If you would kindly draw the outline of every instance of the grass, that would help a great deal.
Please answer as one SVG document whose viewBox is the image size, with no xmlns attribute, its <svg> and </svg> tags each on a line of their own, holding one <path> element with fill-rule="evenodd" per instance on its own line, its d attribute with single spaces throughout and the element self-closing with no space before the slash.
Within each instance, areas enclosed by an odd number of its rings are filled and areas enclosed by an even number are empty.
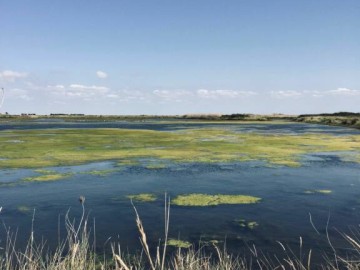
<svg viewBox="0 0 360 270">
<path fill-rule="evenodd" d="M 275 134 L 239 133 L 221 128 L 213 128 L 211 129 L 192 129 L 173 132 L 145 130 L 105 129 L 63 129 L 41 130 L 13 130 L 0 132 L 0 168 L 43 168 L 54 166 L 74 165 L 97 161 L 114 160 L 120 165 L 126 166 L 136 164 L 142 159 L 147 158 L 183 163 L 196 162 L 204 163 L 213 162 L 235 162 L 259 160 L 269 164 L 284 166 L 301 166 L 300 160 L 303 154 L 318 152 L 343 152 L 352 152 L 353 162 L 360 162 L 360 135 L 342 136 L 335 136 L 327 134 L 301 134 L 295 135 Z M 8 142 L 10 136 L 14 140 L 24 141 L 20 144 Z"/>
<path fill-rule="evenodd" d="M 213 206 L 223 204 L 251 204 L 260 202 L 261 198 L 245 195 L 225 195 L 217 194 L 219 195 L 196 194 L 190 194 L 186 195 L 180 195 L 176 197 L 172 200 L 172 205 L 185 206 Z"/>
</svg>

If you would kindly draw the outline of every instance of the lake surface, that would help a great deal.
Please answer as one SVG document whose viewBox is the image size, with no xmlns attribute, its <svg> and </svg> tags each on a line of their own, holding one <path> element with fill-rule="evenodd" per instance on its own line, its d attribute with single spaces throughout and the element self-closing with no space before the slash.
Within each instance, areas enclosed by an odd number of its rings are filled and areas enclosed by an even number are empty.
<svg viewBox="0 0 360 270">
<path fill-rule="evenodd" d="M 5 224 L 18 232 L 18 245 L 26 243 L 31 227 L 33 209 L 36 209 L 34 225 L 36 237 L 47 239 L 50 246 L 56 245 L 58 238 L 58 229 L 60 221 L 60 238 L 64 233 L 64 215 L 70 208 L 70 216 L 79 220 L 81 209 L 78 199 L 81 194 L 86 197 L 85 206 L 89 216 L 89 224 L 96 223 L 96 244 L 99 251 L 109 247 L 110 242 L 119 241 L 125 250 L 134 251 L 141 248 L 135 222 L 135 214 L 127 195 L 141 193 L 155 193 L 159 199 L 154 202 L 134 202 L 141 217 L 150 242 L 154 247 L 163 236 L 164 194 L 166 193 L 172 198 L 180 194 L 198 193 L 217 194 L 245 194 L 262 198 L 261 203 L 246 205 L 222 205 L 210 207 L 183 207 L 172 205 L 170 217 L 170 237 L 197 243 L 201 240 L 206 241 L 215 240 L 226 243 L 228 249 L 234 253 L 248 252 L 249 247 L 255 246 L 270 254 L 282 252 L 278 241 L 289 246 L 297 252 L 301 236 L 306 249 L 312 248 L 315 257 L 330 249 L 326 236 L 326 227 L 329 218 L 328 230 L 333 245 L 346 253 L 345 242 L 339 232 L 349 233 L 351 228 L 357 228 L 360 223 L 360 164 L 342 160 L 336 152 L 320 153 L 303 155 L 301 167 L 272 166 L 258 161 L 231 163 L 167 163 L 161 168 L 151 168 L 146 165 L 154 161 L 147 159 L 136 165 L 122 165 L 111 161 L 95 162 L 83 165 L 45 168 L 61 173 L 75 173 L 66 179 L 48 182 L 21 182 L 24 178 L 38 175 L 33 169 L 0 169 L 0 204 L 3 208 L 0 217 Z M 303 134 L 307 133 L 330 134 L 337 136 L 360 135 L 360 130 L 337 127 L 291 123 L 267 124 L 250 123 L 246 124 L 175 122 L 85 122 L 38 121 L 0 124 L 0 130 L 19 129 L 96 128 L 118 128 L 174 131 L 212 127 L 230 129 L 239 132 L 250 132 L 266 134 Z M 252 229 L 240 226 L 236 221 L 240 219 L 255 221 L 260 225 Z M 305 193 L 313 190 L 332 190 L 330 194 L 314 193 Z M 109 171 L 101 175 L 90 174 L 94 171 Z M 4 244 L 4 230 L 2 230 L 0 247 Z M 320 234 L 315 231 L 314 225 Z"/>
</svg>

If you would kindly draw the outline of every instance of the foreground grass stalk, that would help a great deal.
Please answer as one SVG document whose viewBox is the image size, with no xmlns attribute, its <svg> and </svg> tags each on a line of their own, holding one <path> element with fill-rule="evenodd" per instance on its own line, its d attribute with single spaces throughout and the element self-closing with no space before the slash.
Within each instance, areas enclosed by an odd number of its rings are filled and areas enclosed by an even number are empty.
<svg viewBox="0 0 360 270">
<path fill-rule="evenodd" d="M 154 264 L 150 253 L 148 244 L 147 243 L 147 239 L 145 231 L 140 218 L 138 214 L 137 210 L 134 205 L 133 205 L 136 215 L 136 221 L 137 227 L 141 237 L 140 239 L 143 249 L 144 250 L 147 257 L 149 263 L 151 267 L 151 269 L 155 270 L 155 264 Z"/>
<path fill-rule="evenodd" d="M 162 259 L 161 270 L 163 270 L 165 265 L 166 250 L 168 241 L 169 224 L 170 220 L 170 198 L 167 198 L 167 194 L 165 194 L 165 202 L 164 206 L 165 212 L 164 211 L 165 221 L 164 227 L 165 225 L 165 233 L 164 231 L 165 238 L 163 252 Z"/>
</svg>

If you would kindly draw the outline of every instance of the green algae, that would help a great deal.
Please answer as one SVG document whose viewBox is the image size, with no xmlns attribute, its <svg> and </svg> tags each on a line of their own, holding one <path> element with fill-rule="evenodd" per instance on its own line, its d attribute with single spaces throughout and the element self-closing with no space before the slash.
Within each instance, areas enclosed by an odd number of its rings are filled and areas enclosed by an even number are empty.
<svg viewBox="0 0 360 270">
<path fill-rule="evenodd" d="M 17 207 L 17 210 L 22 213 L 26 214 L 31 212 L 32 210 L 30 207 L 22 205 L 21 205 Z"/>
<path fill-rule="evenodd" d="M 301 159 L 304 154 L 323 152 L 341 153 L 349 150 L 354 154 L 353 162 L 360 162 L 360 135 L 337 136 L 329 134 L 275 134 L 241 133 L 220 127 L 214 128 L 185 129 L 173 132 L 165 131 L 114 129 L 52 129 L 50 135 L 48 130 L 9 130 L 0 132 L 0 151 L 3 158 L 0 162 L 0 168 L 43 168 L 53 166 L 78 165 L 90 162 L 112 160 L 118 161 L 119 166 L 130 166 L 139 164 L 140 160 L 149 158 L 167 162 L 190 163 L 194 162 L 205 163 L 255 161 L 262 161 L 269 165 L 297 167 L 301 165 Z M 20 144 L 11 144 L 7 143 L 9 135 L 15 140 L 24 141 Z"/>
<path fill-rule="evenodd" d="M 137 160 L 131 159 L 133 160 L 122 160 L 118 161 L 118 165 L 121 166 L 136 166 L 140 164 L 141 163 Z"/>
<path fill-rule="evenodd" d="M 97 176 L 106 176 L 119 170 L 113 169 L 109 169 L 107 170 L 96 170 L 85 172 L 83 172 L 83 174 L 87 174 Z"/>
<path fill-rule="evenodd" d="M 246 228 L 251 230 L 255 228 L 260 225 L 255 221 L 247 221 L 244 219 L 237 219 L 233 222 L 243 228 Z"/>
<path fill-rule="evenodd" d="M 179 248 L 189 248 L 193 245 L 190 242 L 177 239 L 170 239 L 167 241 L 167 245 L 169 246 L 173 246 Z"/>
<path fill-rule="evenodd" d="M 250 229 L 254 229 L 256 227 L 260 225 L 255 221 L 251 221 L 247 223 L 247 227 Z"/>
<path fill-rule="evenodd" d="M 223 204 L 252 204 L 260 202 L 261 198 L 256 197 L 247 195 L 225 195 L 217 194 L 219 195 L 198 194 L 190 194 L 186 195 L 179 195 L 170 202 L 174 205 L 183 206 L 213 206 Z"/>
<path fill-rule="evenodd" d="M 148 164 L 150 165 L 146 165 L 145 168 L 152 170 L 162 169 L 166 168 L 166 165 L 164 164 Z"/>
<path fill-rule="evenodd" d="M 331 194 L 332 192 L 332 190 L 322 189 L 318 189 L 320 190 L 307 190 L 303 193 L 308 194 Z"/>
<path fill-rule="evenodd" d="M 128 198 L 134 201 L 145 202 L 152 202 L 157 200 L 157 196 L 153 194 L 149 193 L 143 193 L 141 194 L 136 194 L 125 196 Z"/>
<path fill-rule="evenodd" d="M 41 174 L 52 174 L 56 173 L 56 172 L 52 170 L 40 169 L 36 169 L 33 171 Z"/>
<path fill-rule="evenodd" d="M 31 177 L 24 178 L 23 181 L 34 182 L 40 182 L 53 181 L 67 178 L 73 175 L 72 173 L 69 173 L 65 174 L 47 174 L 39 176 Z"/>
</svg>

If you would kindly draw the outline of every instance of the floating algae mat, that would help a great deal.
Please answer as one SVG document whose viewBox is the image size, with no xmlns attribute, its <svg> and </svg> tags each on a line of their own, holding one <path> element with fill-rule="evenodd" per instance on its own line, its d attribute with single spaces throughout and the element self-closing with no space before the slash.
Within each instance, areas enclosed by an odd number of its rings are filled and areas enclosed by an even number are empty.
<svg viewBox="0 0 360 270">
<path fill-rule="evenodd" d="M 24 181 L 39 182 L 49 181 L 53 181 L 68 178 L 72 176 L 72 174 L 70 173 L 66 174 L 48 174 L 32 177 L 30 177 L 24 178 Z"/>
<path fill-rule="evenodd" d="M 196 194 L 190 194 L 186 195 L 180 195 L 172 200 L 172 204 L 180 206 L 213 206 L 223 204 L 249 204 L 258 203 L 261 199 L 261 198 L 245 195 L 223 195 L 217 194 L 219 195 Z"/>
<path fill-rule="evenodd" d="M 320 194 L 331 194 L 332 192 L 332 190 L 322 189 L 318 189 L 320 190 L 307 190 L 303 193 L 308 194 L 317 194 L 315 193 Z"/>
<path fill-rule="evenodd" d="M 143 193 L 145 194 L 137 194 L 125 196 L 128 198 L 134 201 L 147 202 L 152 202 L 157 200 L 157 199 L 156 195 L 147 193 Z"/>
<path fill-rule="evenodd" d="M 213 127 L 212 128 L 190 129 L 179 130 L 174 132 L 155 130 L 106 129 L 102 128 L 94 129 L 54 129 L 50 134 L 43 130 L 22 130 L 0 131 L 4 134 L 24 142 L 20 144 L 8 144 L 6 136 L 0 136 L 0 151 L 2 158 L 0 162 L 0 168 L 40 168 L 52 166 L 83 164 L 90 162 L 110 160 L 118 161 L 119 165 L 125 160 L 131 160 L 135 165 L 137 160 L 148 158 L 170 161 L 180 163 L 198 162 L 202 163 L 235 162 L 259 160 L 271 164 L 297 167 L 301 165 L 301 155 L 317 152 L 339 152 L 339 156 L 344 152 L 352 153 L 352 162 L 360 162 L 360 135 L 338 136 L 330 134 L 266 134 L 250 132 L 242 133 L 235 130 Z"/>
<path fill-rule="evenodd" d="M 177 239 L 170 239 L 167 241 L 167 245 L 172 246 L 179 248 L 189 248 L 193 245 L 190 242 Z"/>
<path fill-rule="evenodd" d="M 255 228 L 260 225 L 255 221 L 248 221 L 244 219 L 237 219 L 233 221 L 235 222 L 234 223 L 241 227 L 242 228 L 244 228 L 251 229 L 251 230 Z"/>
</svg>

